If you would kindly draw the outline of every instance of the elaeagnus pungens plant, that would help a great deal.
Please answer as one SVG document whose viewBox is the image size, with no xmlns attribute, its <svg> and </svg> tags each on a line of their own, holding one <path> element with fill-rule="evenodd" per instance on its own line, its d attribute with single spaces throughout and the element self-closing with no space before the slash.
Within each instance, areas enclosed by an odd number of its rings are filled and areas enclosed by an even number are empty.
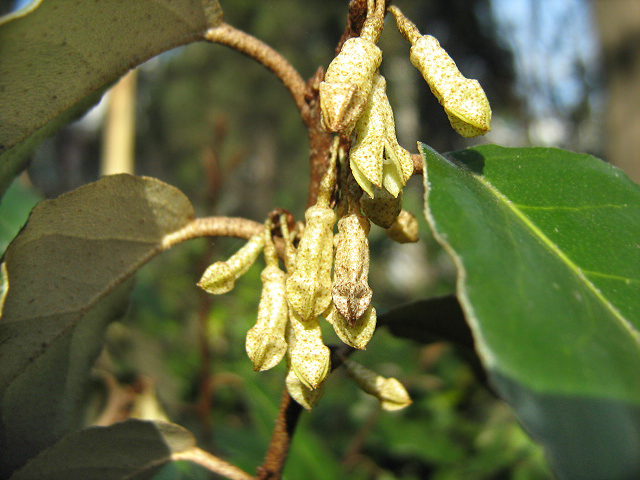
<svg viewBox="0 0 640 480">
<path fill-rule="evenodd" d="M 285 357 L 288 369 L 285 383 L 291 397 L 303 407 L 310 410 L 321 398 L 326 377 L 331 370 L 331 350 L 323 342 L 322 321 L 330 324 L 341 341 L 353 349 L 364 350 L 375 332 L 377 317 L 368 280 L 370 257 L 368 236 L 371 222 L 385 229 L 389 238 L 399 243 L 416 242 L 419 236 L 416 217 L 402 209 L 403 188 L 414 172 L 413 156 L 397 142 L 393 111 L 386 93 L 386 81 L 378 70 L 382 61 L 382 51 L 376 44 L 384 27 L 385 0 L 367 0 L 367 15 L 359 36 L 346 40 L 318 86 L 322 126 L 329 132 L 335 133 L 326 170 L 318 188 L 316 202 L 305 211 L 305 223 L 291 229 L 286 214 L 268 218 L 262 233 L 253 236 L 244 247 L 224 262 L 217 262 L 207 269 L 198 285 L 213 294 L 227 293 L 263 250 L 266 265 L 261 274 L 262 288 L 256 323 L 246 334 L 246 351 L 257 371 L 272 369 Z M 433 37 L 420 35 L 416 27 L 395 7 L 389 7 L 403 36 L 411 43 L 410 60 L 419 70 L 444 108 L 452 126 L 462 136 L 471 137 L 483 134 L 490 130 L 491 111 L 485 94 L 477 81 L 464 78 L 452 60 Z M 363 391 L 379 399 L 382 408 L 389 410 L 403 408 L 411 403 L 408 393 L 397 379 L 383 377 L 343 356 L 339 361 Z M 276 248 L 275 233 L 281 241 Z M 279 267 L 281 257 L 286 269 Z"/>
</svg>

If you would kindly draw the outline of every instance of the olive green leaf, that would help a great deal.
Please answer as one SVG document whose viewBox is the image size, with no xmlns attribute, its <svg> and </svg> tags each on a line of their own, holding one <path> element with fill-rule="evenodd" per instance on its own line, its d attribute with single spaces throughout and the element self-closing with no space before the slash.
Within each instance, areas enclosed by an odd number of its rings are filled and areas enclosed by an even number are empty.
<svg viewBox="0 0 640 480">
<path fill-rule="evenodd" d="M 25 168 L 29 151 L 39 141 L 79 115 L 98 101 L 104 89 L 133 67 L 164 51 L 201 39 L 207 29 L 214 27 L 222 22 L 222 11 L 217 0 L 139 0 L 135 1 L 107 0 L 80 2 L 71 2 L 64 0 L 39 0 L 25 10 L 0 18 L 0 195 L 5 190 L 15 175 Z"/>
<path fill-rule="evenodd" d="M 193 217 L 193 209 L 187 198 L 175 188 L 154 179 L 123 174 L 108 177 L 51 200 L 43 201 L 35 207 L 25 227 L 7 249 L 5 257 L 9 288 L 4 304 L 0 326 L 0 465 L 9 469 L 15 468 L 80 424 L 79 406 L 83 384 L 102 346 L 104 330 L 109 322 L 121 316 L 126 310 L 132 275 L 147 261 L 163 250 L 162 239 L 185 226 Z"/>
</svg>

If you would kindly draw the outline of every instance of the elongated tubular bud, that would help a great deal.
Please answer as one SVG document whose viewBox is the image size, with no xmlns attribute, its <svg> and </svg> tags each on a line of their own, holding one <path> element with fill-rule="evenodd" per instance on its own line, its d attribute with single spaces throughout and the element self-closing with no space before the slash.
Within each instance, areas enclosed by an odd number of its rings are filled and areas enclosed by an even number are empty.
<svg viewBox="0 0 640 480">
<path fill-rule="evenodd" d="M 398 243 L 414 243 L 419 240 L 418 233 L 419 229 L 418 222 L 415 216 L 406 210 L 402 210 L 391 226 L 385 230 L 387 236 Z"/>
<path fill-rule="evenodd" d="M 324 392 L 324 384 L 319 385 L 319 387 L 315 389 L 310 389 L 303 383 L 300 380 L 292 368 L 290 368 L 286 377 L 285 383 L 289 393 L 293 399 L 307 410 L 309 410 L 318 403 Z"/>
<path fill-rule="evenodd" d="M 363 315 L 352 324 L 340 314 L 333 304 L 326 314 L 326 320 L 331 323 L 338 337 L 346 344 L 352 347 L 363 351 L 372 337 L 376 327 L 377 319 L 376 311 L 374 307 L 370 305 Z"/>
<path fill-rule="evenodd" d="M 328 67 L 324 80 L 319 86 L 320 104 L 324 129 L 345 135 L 349 135 L 353 130 L 357 121 L 365 109 L 372 87 L 373 75 L 380 65 L 382 60 L 382 52 L 372 41 L 359 37 L 355 37 L 346 41 L 341 50 Z"/>
<path fill-rule="evenodd" d="M 333 229 L 336 219 L 335 213 L 329 207 L 321 207 L 317 205 L 309 208 L 305 214 L 306 222 L 305 229 L 299 244 L 295 260 L 295 269 L 286 282 L 286 294 L 290 307 L 304 320 L 310 320 L 324 312 L 331 302 L 331 271 L 333 255 Z"/>
<path fill-rule="evenodd" d="M 370 370 L 359 364 L 347 359 L 343 359 L 343 365 L 348 373 L 364 391 L 376 397 L 380 402 L 383 409 L 390 411 L 401 409 L 411 404 L 412 402 L 408 393 L 402 384 L 396 378 L 386 378 Z"/>
<path fill-rule="evenodd" d="M 397 197 L 393 197 L 387 190 L 375 187 L 373 187 L 373 198 L 363 194 L 360 199 L 360 203 L 362 210 L 366 217 L 370 219 L 373 223 L 386 229 L 392 225 L 400 213 L 402 209 L 403 196 L 401 191 Z"/>
<path fill-rule="evenodd" d="M 372 296 L 372 291 L 368 284 L 369 262 L 369 243 L 367 238 L 370 228 L 370 221 L 365 217 L 355 213 L 350 213 L 341 218 L 338 222 L 338 229 L 339 233 L 335 256 L 334 277 L 332 292 L 333 303 L 340 314 L 352 325 L 363 315 L 369 306 Z"/>
<path fill-rule="evenodd" d="M 246 351 L 253 364 L 256 371 L 268 370 L 278 364 L 284 356 L 288 346 L 285 337 L 285 331 L 288 318 L 288 309 L 285 292 L 286 286 L 286 274 L 279 268 L 277 254 L 271 238 L 270 228 L 265 228 L 265 260 L 267 265 L 261 274 L 262 290 L 258 311 L 258 318 L 256 324 L 247 332 L 246 341 Z"/>
<path fill-rule="evenodd" d="M 485 93 L 477 80 L 465 78 L 458 69 L 455 63 L 434 37 L 425 34 L 411 48 L 410 58 L 413 65 L 421 71 L 431 90 L 444 108 L 452 126 L 459 134 L 465 137 L 474 137 L 485 134 L 490 130 L 491 115 L 491 109 Z"/>
<path fill-rule="evenodd" d="M 351 169 L 354 177 L 360 186 L 370 197 L 374 196 L 372 186 L 384 187 L 396 198 L 413 173 L 413 162 L 409 153 L 397 143 L 393 113 L 386 94 L 386 80 L 377 72 L 374 76 L 373 88 L 370 100 L 362 116 L 356 126 L 356 140 L 349 153 Z"/>
<path fill-rule="evenodd" d="M 291 367 L 299 379 L 307 388 L 316 389 L 324 380 L 330 369 L 330 350 L 323 342 L 321 329 L 317 319 L 315 318 L 303 322 L 294 312 L 290 316 L 290 323 L 294 338 L 289 352 Z"/>
<path fill-rule="evenodd" d="M 295 267 L 286 283 L 286 294 L 290 308 L 303 320 L 311 320 L 324 312 L 331 302 L 331 269 L 333 261 L 333 230 L 336 219 L 336 213 L 329 207 L 331 195 L 335 184 L 336 162 L 338 151 L 339 139 L 336 135 L 333 144 L 328 169 L 319 186 L 317 204 L 307 209 L 305 213 L 306 224 L 299 243 L 295 259 Z"/>
<path fill-rule="evenodd" d="M 433 93 L 444 108 L 452 127 L 461 135 L 465 137 L 473 137 L 485 134 L 490 130 L 492 112 L 486 95 L 477 80 L 464 78 L 455 63 L 434 37 L 427 35 L 422 36 L 413 23 L 406 18 L 397 7 L 393 6 L 388 9 L 395 17 L 399 30 L 411 44 L 410 57 L 412 64 L 420 71 Z"/>
<path fill-rule="evenodd" d="M 264 237 L 262 233 L 251 237 L 247 243 L 226 261 L 219 261 L 207 268 L 198 284 L 202 288 L 206 291 L 213 294 L 221 294 L 226 293 L 232 290 L 238 278 L 248 271 L 257 258 L 264 246 Z"/>
</svg>

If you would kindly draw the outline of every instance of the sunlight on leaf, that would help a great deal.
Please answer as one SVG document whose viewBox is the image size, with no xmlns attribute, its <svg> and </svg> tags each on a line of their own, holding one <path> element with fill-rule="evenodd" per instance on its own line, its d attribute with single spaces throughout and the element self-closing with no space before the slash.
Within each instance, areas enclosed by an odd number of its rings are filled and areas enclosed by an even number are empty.
<svg viewBox="0 0 640 480">
<path fill-rule="evenodd" d="M 640 332 L 640 189 L 619 170 L 591 156 L 554 149 L 512 149 L 488 145 L 454 153 L 444 157 L 425 145 L 420 145 L 425 159 L 425 214 L 439 242 L 451 254 L 458 268 L 458 296 L 475 338 L 476 349 L 498 393 L 513 405 L 529 432 L 546 432 L 549 425 L 562 425 L 565 434 L 542 439 L 556 468 L 573 478 L 624 478 L 629 471 L 640 473 L 639 460 L 628 455 L 634 448 L 610 448 L 622 444 L 640 446 Z M 607 422 L 602 421 L 603 411 L 572 407 L 589 402 L 594 405 L 617 405 L 616 409 L 608 408 Z M 603 476 L 581 476 L 588 470 L 601 473 L 603 468 L 611 469 Z M 608 455 L 587 455 L 600 447 L 610 454 L 606 462 L 601 460 Z M 617 442 L 610 442 L 617 432 L 624 432 Z M 591 435 L 574 435 L 578 431 L 588 431 Z M 563 405 L 561 410 L 550 405 Z"/>
</svg>

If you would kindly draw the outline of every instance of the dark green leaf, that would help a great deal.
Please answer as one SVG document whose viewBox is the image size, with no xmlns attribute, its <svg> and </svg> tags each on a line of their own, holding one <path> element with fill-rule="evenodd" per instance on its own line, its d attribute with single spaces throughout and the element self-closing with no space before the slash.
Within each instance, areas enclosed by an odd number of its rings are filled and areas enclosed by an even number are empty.
<svg viewBox="0 0 640 480">
<path fill-rule="evenodd" d="M 64 0 L 39 1 L 27 10 L 0 19 L 0 195 L 6 189 L 15 175 L 26 166 L 26 156 L 35 143 L 78 115 L 97 101 L 102 90 L 131 68 L 164 51 L 201 39 L 205 31 L 222 22 L 222 12 L 217 0 L 139 0 L 135 1 L 107 0 L 92 2 L 71 2 Z"/>
<path fill-rule="evenodd" d="M 102 346 L 103 332 L 109 322 L 123 314 L 126 308 L 131 277 L 139 267 L 162 250 L 163 237 L 181 228 L 193 218 L 193 210 L 187 198 L 176 189 L 157 180 L 123 174 L 108 177 L 36 206 L 25 228 L 9 247 L 5 256 L 9 285 L 0 323 L 0 455 L 5 458 L 1 464 L 8 468 L 16 467 L 78 425 L 79 421 L 78 403 L 87 374 Z"/>
<path fill-rule="evenodd" d="M 153 473 L 158 467 L 171 460 L 172 454 L 188 451 L 195 446 L 195 440 L 189 431 L 172 423 L 135 420 L 129 420 L 109 427 L 93 427 L 78 431 L 62 439 L 54 445 L 38 454 L 12 476 L 10 480 L 67 480 L 71 479 L 94 480 L 113 480 L 132 477 L 136 475 L 135 479 L 152 478 Z"/>
<path fill-rule="evenodd" d="M 558 472 L 568 478 L 632 478 L 640 477 L 640 424 L 637 410 L 640 406 L 640 243 L 640 189 L 619 170 L 595 158 L 556 149 L 511 149 L 489 145 L 454 153 L 445 158 L 423 144 L 422 150 L 426 163 L 425 186 L 427 191 L 425 214 L 440 243 L 450 252 L 458 268 L 458 296 L 474 335 L 477 350 L 497 390 L 516 410 L 526 427 L 543 442 Z M 618 449 L 606 464 L 620 467 L 600 477 L 601 455 L 584 456 L 617 431 L 628 448 Z M 579 475 L 564 467 L 584 461 Z M 545 437 L 543 424 L 557 434 Z M 558 440 L 569 441 L 560 449 Z M 590 468 L 595 476 L 583 475 Z M 593 405 L 593 411 L 580 405 Z M 556 398 L 555 403 L 542 400 Z"/>
</svg>

